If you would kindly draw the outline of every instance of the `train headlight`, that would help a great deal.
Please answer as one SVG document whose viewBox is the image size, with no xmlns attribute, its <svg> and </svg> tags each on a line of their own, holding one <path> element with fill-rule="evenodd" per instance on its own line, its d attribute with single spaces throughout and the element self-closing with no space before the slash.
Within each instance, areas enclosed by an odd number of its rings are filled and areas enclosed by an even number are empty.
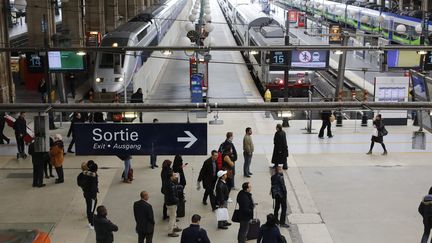
<svg viewBox="0 0 432 243">
<path fill-rule="evenodd" d="M 103 82 L 103 78 L 99 78 L 99 77 L 95 79 L 96 83 L 100 83 Z"/>
<path fill-rule="evenodd" d="M 251 54 L 249 55 L 255 55 L 259 54 L 259 52 L 255 50 L 251 50 L 249 53 Z"/>
<path fill-rule="evenodd" d="M 117 77 L 113 80 L 116 82 L 123 82 L 124 78 L 123 80 L 123 77 Z"/>
</svg>

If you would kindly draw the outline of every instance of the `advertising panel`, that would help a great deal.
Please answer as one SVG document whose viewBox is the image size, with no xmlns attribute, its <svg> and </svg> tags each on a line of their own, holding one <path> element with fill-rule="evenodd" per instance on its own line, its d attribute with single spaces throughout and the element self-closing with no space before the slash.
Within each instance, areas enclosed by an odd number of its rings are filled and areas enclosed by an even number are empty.
<svg viewBox="0 0 432 243">
<path fill-rule="evenodd" d="M 329 35 L 330 33 L 329 40 L 329 44 L 341 44 L 342 38 L 340 34 L 341 34 L 341 26 L 338 24 L 329 24 Z"/>
<path fill-rule="evenodd" d="M 374 100 L 380 102 L 408 102 L 408 97 L 409 77 L 375 77 L 375 95 Z M 386 125 L 407 125 L 407 110 L 382 110 L 378 112 L 382 115 L 386 122 Z"/>
<path fill-rule="evenodd" d="M 392 50 L 388 50 L 387 53 L 387 60 L 388 68 L 405 68 L 403 69 L 412 68 L 416 68 L 420 66 L 420 58 L 421 56 L 415 51 L 410 51 Z"/>
<path fill-rule="evenodd" d="M 299 51 L 293 50 L 291 56 L 291 67 L 294 69 L 324 69 L 328 67 L 329 57 L 329 51 L 327 50 L 303 50 Z"/>
<path fill-rule="evenodd" d="M 425 82 L 424 76 L 418 73 L 411 72 L 411 80 L 414 92 L 415 98 L 418 99 L 425 101 L 427 101 L 428 100 L 427 95 L 426 83 Z"/>
</svg>

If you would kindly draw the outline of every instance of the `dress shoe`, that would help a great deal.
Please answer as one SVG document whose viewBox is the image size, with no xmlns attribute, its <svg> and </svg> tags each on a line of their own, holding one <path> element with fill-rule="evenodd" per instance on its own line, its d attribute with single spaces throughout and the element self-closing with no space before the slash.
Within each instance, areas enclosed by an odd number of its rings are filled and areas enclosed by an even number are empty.
<svg viewBox="0 0 432 243">
<path fill-rule="evenodd" d="M 247 174 L 252 175 L 254 174 L 250 172 Z"/>
<path fill-rule="evenodd" d="M 183 230 L 181 228 L 177 227 L 172 230 L 175 232 L 180 232 Z"/>
<path fill-rule="evenodd" d="M 69 150 L 66 152 L 71 153 L 75 153 L 73 150 Z"/>
<path fill-rule="evenodd" d="M 243 176 L 249 178 L 252 176 L 248 175 Z"/>
<path fill-rule="evenodd" d="M 154 165 L 154 167 L 158 168 L 159 166 L 158 165 Z"/>
<path fill-rule="evenodd" d="M 365 154 L 370 155 L 372 154 L 372 151 L 369 151 Z"/>
<path fill-rule="evenodd" d="M 381 154 L 385 156 L 389 153 L 386 151 L 385 151 Z"/>
<path fill-rule="evenodd" d="M 280 227 L 287 228 L 289 228 L 289 225 L 285 223 L 283 224 L 281 224 Z"/>
<path fill-rule="evenodd" d="M 39 188 L 44 187 L 47 185 L 45 184 L 42 184 L 38 185 Z"/>
<path fill-rule="evenodd" d="M 56 179 L 55 181 L 55 185 L 56 184 L 64 183 L 64 181 L 62 180 Z"/>
<path fill-rule="evenodd" d="M 233 223 L 225 222 L 224 221 L 224 226 L 231 226 L 232 224 Z"/>
<path fill-rule="evenodd" d="M 179 235 L 177 233 L 173 232 L 171 233 L 169 233 L 168 236 L 171 237 L 179 237 Z"/>
<path fill-rule="evenodd" d="M 50 177 L 52 178 L 56 177 L 55 176 L 51 174 Z"/>
<path fill-rule="evenodd" d="M 327 137 L 330 138 L 334 137 L 335 136 L 331 135 L 329 136 Z"/>
<path fill-rule="evenodd" d="M 218 226 L 218 229 L 225 229 L 225 230 L 229 228 L 226 226 Z"/>
<path fill-rule="evenodd" d="M 207 202 L 205 201 L 202 202 L 203 205 L 207 205 Z"/>
</svg>

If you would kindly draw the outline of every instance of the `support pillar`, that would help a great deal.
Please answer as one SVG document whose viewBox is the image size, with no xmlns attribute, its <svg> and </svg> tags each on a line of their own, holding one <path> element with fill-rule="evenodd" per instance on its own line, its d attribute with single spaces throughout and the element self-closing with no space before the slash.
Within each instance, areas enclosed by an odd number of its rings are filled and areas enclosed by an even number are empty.
<svg viewBox="0 0 432 243">
<path fill-rule="evenodd" d="M 86 0 L 85 11 L 85 24 L 86 22 L 85 30 L 86 32 L 95 31 L 100 32 L 102 35 L 106 33 L 105 24 L 105 1 L 103 0 Z"/>
<path fill-rule="evenodd" d="M 119 20 L 120 24 L 127 22 L 128 18 L 129 18 L 128 13 L 128 1 L 131 1 L 129 0 L 122 0 L 118 1 L 118 8 Z"/>
<path fill-rule="evenodd" d="M 118 22 L 119 16 L 119 4 L 118 6 L 119 1 L 117 0 L 105 0 L 105 21 L 106 27 L 105 31 L 107 32 L 111 32 L 112 31 L 119 25 L 119 20 Z"/>
<path fill-rule="evenodd" d="M 14 86 L 12 81 L 12 77 L 10 65 L 10 53 L 6 52 L 1 52 L 0 55 L 0 103 L 13 103 L 15 95 L 14 94 Z M 9 47 L 9 37 L 7 20 L 8 16 L 7 11 L 8 13 L 9 0 L 0 0 L 0 12 L 1 10 L 0 18 L 3 18 L 0 22 L 0 47 Z"/>
<path fill-rule="evenodd" d="M 127 21 L 128 20 L 132 18 L 137 15 L 138 11 L 142 9 L 139 8 L 139 3 L 138 5 L 139 0 L 128 0 L 128 7 L 127 5 L 128 11 L 128 17 Z"/>
<path fill-rule="evenodd" d="M 50 0 L 27 0 L 27 7 L 26 14 L 27 22 L 34 28 L 28 28 L 28 41 L 32 46 L 39 47 L 43 47 L 45 44 L 45 37 L 48 36 L 48 45 L 51 45 L 51 36 L 55 33 L 56 29 L 55 22 L 55 4 Z M 42 28 L 42 23 L 45 15 L 46 21 L 45 26 L 46 27 Z"/>
<path fill-rule="evenodd" d="M 84 46 L 83 10 L 82 0 L 76 0 L 74 1 L 70 1 L 62 3 L 62 10 L 63 8 L 62 15 L 63 13 L 62 20 L 62 32 L 63 38 L 66 38 L 70 40 L 70 47 L 77 47 Z"/>
</svg>

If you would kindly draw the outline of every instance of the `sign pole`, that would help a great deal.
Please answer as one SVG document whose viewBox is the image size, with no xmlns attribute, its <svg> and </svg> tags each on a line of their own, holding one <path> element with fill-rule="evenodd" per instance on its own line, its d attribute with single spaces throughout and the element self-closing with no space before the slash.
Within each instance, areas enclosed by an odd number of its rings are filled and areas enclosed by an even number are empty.
<svg viewBox="0 0 432 243">
<path fill-rule="evenodd" d="M 335 100 L 342 101 L 341 92 L 342 94 L 343 88 L 344 78 L 346 63 L 347 52 L 343 51 L 339 58 L 338 71 L 336 87 L 335 92 Z M 341 127 L 342 125 L 342 115 L 341 111 L 337 111 L 339 112 L 336 112 L 336 126 Z M 348 44 L 348 39 L 349 37 L 347 32 L 343 32 L 342 35 L 342 46 L 347 46 Z"/>
<path fill-rule="evenodd" d="M 284 102 L 288 102 L 289 91 L 288 91 L 289 71 L 289 67 L 287 64 L 284 71 Z M 289 14 L 290 13 L 286 12 L 285 29 L 285 36 L 284 34 L 285 46 L 290 45 L 289 40 Z M 282 121 L 283 119 L 282 126 L 285 127 L 289 127 L 289 122 L 288 117 L 283 117 L 282 115 Z M 289 54 L 285 55 L 288 56 L 288 55 Z"/>
</svg>

